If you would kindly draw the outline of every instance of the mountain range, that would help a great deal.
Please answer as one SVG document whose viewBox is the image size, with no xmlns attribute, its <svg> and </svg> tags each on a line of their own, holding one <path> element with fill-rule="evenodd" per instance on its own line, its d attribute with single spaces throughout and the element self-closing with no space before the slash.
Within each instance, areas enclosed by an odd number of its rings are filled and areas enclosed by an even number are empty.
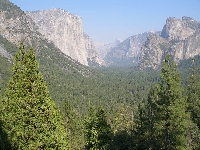
<svg viewBox="0 0 200 150">
<path fill-rule="evenodd" d="M 145 42 L 149 34 L 152 33 L 158 34 L 161 32 L 151 31 L 150 32 L 146 32 L 136 35 L 132 35 L 134 36 L 129 37 L 125 40 L 117 44 L 109 50 L 104 59 L 106 63 L 110 66 L 118 66 L 122 67 L 125 66 L 137 66 L 139 62 L 139 57 L 141 52 L 141 48 L 142 46 Z"/>
<path fill-rule="evenodd" d="M 200 23 L 189 17 L 183 17 L 182 20 L 172 17 L 167 19 L 162 31 L 151 31 L 131 36 L 123 41 L 118 39 L 113 43 L 93 42 L 91 38 L 85 33 L 82 24 L 82 18 L 59 8 L 55 8 L 48 10 L 42 10 L 29 12 L 25 12 L 8 0 L 2 0 L 0 7 L 1 11 L 0 12 L 0 34 L 2 38 L 17 46 L 22 39 L 27 46 L 27 47 L 34 46 L 38 59 L 44 66 L 52 64 L 65 72 L 69 73 L 74 71 L 86 76 L 90 75 L 90 69 L 87 67 L 118 66 L 116 67 L 138 66 L 142 69 L 150 67 L 157 69 L 160 67 L 164 58 L 167 53 L 171 54 L 176 63 L 182 60 L 198 55 L 200 52 L 200 33 Z M 7 59 L 7 61 L 11 61 L 15 52 L 5 48 L 5 43 L 1 41 L 0 51 L 1 56 Z"/>
<path fill-rule="evenodd" d="M 142 69 L 147 68 L 151 68 L 158 69 L 161 67 L 163 59 L 164 59 L 166 54 L 169 54 L 173 56 L 174 61 L 178 64 L 181 60 L 185 60 L 200 54 L 200 38 L 199 40 L 200 23 L 189 17 L 183 16 L 182 20 L 172 17 L 167 18 L 166 23 L 163 28 L 161 32 L 159 31 L 154 31 L 146 32 L 136 35 L 131 36 L 121 42 L 117 45 L 107 46 L 106 45 L 102 48 L 104 52 L 104 59 L 108 66 L 127 67 L 133 66 L 137 66 Z M 102 51 L 98 49 L 97 51 Z"/>
<path fill-rule="evenodd" d="M 139 61 L 140 68 L 144 68 L 151 67 L 155 69 L 156 69 L 160 68 L 163 60 L 166 54 L 170 54 L 173 58 L 176 63 L 178 64 L 181 60 L 185 60 L 200 54 L 200 23 L 189 17 L 183 16 L 182 20 L 172 17 L 171 17 L 166 20 L 166 24 L 164 26 L 160 35 L 154 34 L 150 34 L 147 38 L 146 42 L 145 43 L 141 48 L 140 60 Z"/>
</svg>

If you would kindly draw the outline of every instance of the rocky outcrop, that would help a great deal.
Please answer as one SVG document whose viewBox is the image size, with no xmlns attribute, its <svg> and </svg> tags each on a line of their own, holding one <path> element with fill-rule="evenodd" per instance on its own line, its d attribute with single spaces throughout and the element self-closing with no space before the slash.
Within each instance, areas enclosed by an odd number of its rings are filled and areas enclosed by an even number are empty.
<svg viewBox="0 0 200 150">
<path fill-rule="evenodd" d="M 0 34 L 9 41 L 17 45 L 19 44 L 19 41 L 23 40 L 27 43 L 31 44 L 31 36 L 38 38 L 42 35 L 37 32 L 38 27 L 35 24 L 30 17 L 26 16 L 26 14 L 21 11 L 20 8 L 11 3 L 7 0 L 3 0 L 1 1 L 0 10 Z"/>
<path fill-rule="evenodd" d="M 169 49 L 169 42 L 167 40 L 156 34 L 150 34 L 147 39 L 145 43 L 141 48 L 140 61 L 140 68 L 144 68 L 151 67 L 155 69 L 159 68 L 160 65 L 163 58 L 164 53 L 166 53 Z M 162 50 L 165 49 L 165 51 Z"/>
<path fill-rule="evenodd" d="M 88 59 L 90 59 L 90 57 L 89 50 L 94 49 L 94 46 L 92 41 L 87 34 L 85 34 L 83 30 L 82 21 L 81 17 L 77 16 L 66 11 L 61 9 L 54 8 L 54 9 L 29 12 L 25 13 L 32 18 L 39 28 L 39 32 L 43 34 L 48 40 L 53 42 L 62 52 L 81 63 L 82 64 L 88 66 Z M 103 60 L 99 59 L 97 63 L 102 64 L 103 64 Z"/>
<path fill-rule="evenodd" d="M 174 18 L 171 17 L 166 20 L 166 23 L 161 33 L 161 36 L 149 35 L 146 42 L 142 47 L 141 51 L 140 62 L 139 64 L 141 68 L 151 67 L 155 69 L 159 68 L 162 64 L 162 62 L 164 58 L 167 53 L 172 55 L 175 62 L 177 63 L 181 60 L 190 58 L 200 54 L 200 23 L 196 21 L 189 17 L 188 17 L 183 16 L 181 20 Z"/>
<path fill-rule="evenodd" d="M 115 47 L 115 43 L 111 43 L 99 42 L 95 42 L 94 45 L 95 45 L 95 49 L 100 56 L 104 59 L 106 56 L 109 51 L 110 53 L 111 48 Z"/>
<path fill-rule="evenodd" d="M 88 53 L 88 57 L 87 59 L 89 66 L 97 67 L 98 66 L 107 66 L 104 60 L 100 56 L 95 49 L 95 47 L 92 40 L 90 38 L 86 33 L 84 33 L 85 47 Z"/>
<path fill-rule="evenodd" d="M 147 36 L 151 33 L 159 34 L 159 32 L 155 32 L 154 31 L 150 32 L 147 32 L 140 34 L 132 36 L 128 38 L 122 42 L 120 43 L 116 46 L 112 48 L 105 58 L 106 63 L 111 66 L 130 66 L 137 65 L 138 63 L 139 58 L 141 50 L 142 45 L 145 43 Z"/>
<path fill-rule="evenodd" d="M 188 37 L 194 34 L 195 32 L 195 30 L 185 25 L 184 21 L 180 20 L 176 18 L 171 17 L 169 18 L 168 18 L 164 27 L 161 33 L 161 36 L 166 39 L 170 41 L 173 40 L 184 40 Z"/>
</svg>

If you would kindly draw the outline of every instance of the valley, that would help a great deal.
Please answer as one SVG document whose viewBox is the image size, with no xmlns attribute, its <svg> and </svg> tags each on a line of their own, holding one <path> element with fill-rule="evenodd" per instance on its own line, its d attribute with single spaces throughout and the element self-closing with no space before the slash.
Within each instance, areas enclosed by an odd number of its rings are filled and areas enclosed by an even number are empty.
<svg viewBox="0 0 200 150">
<path fill-rule="evenodd" d="M 13 149 L 20 149 L 20 145 L 24 142 L 26 146 L 46 149 L 39 144 L 45 145 L 43 140 L 51 141 L 54 137 L 49 138 L 42 138 L 38 143 L 38 138 L 33 138 L 23 130 L 36 130 L 46 137 L 50 134 L 43 128 L 49 128 L 52 136 L 57 129 L 60 137 L 65 142 L 46 145 L 53 149 L 60 149 L 64 144 L 64 149 L 118 149 L 122 150 L 157 149 L 199 149 L 200 125 L 200 91 L 200 74 L 199 70 L 200 62 L 200 22 L 184 15 L 181 20 L 174 17 L 167 18 L 166 23 L 160 31 L 150 31 L 128 37 L 124 40 L 116 39 L 114 43 L 95 42 L 85 33 L 82 23 L 82 18 L 63 9 L 53 8 L 48 10 L 24 11 L 8 0 L 0 0 L 0 92 L 1 96 L 0 107 L 0 149 L 7 149 L 9 145 Z M 9 117 L 13 118 L 14 113 L 9 116 L 5 112 L 12 110 L 10 106 L 19 118 L 20 123 L 15 126 L 5 121 Z M 41 126 L 37 126 L 38 119 L 34 115 L 30 116 L 33 111 L 40 112 L 38 118 L 46 117 L 48 121 L 44 121 Z M 18 148 L 13 147 L 13 143 L 19 138 Z M 36 102 L 29 102 L 33 97 Z M 54 123 L 48 126 L 49 121 Z M 27 118 L 31 120 L 22 122 Z M 11 100 L 13 105 L 8 105 Z M 67 133 L 60 134 L 63 130 Z M 23 107 L 18 107 L 21 103 Z"/>
</svg>

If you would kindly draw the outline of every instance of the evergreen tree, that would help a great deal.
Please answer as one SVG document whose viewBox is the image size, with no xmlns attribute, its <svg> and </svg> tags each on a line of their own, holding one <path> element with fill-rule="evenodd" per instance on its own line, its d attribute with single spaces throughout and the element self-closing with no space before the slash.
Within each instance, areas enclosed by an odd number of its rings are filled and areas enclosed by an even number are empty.
<svg viewBox="0 0 200 150">
<path fill-rule="evenodd" d="M 68 149 L 68 143 L 62 117 L 58 109 L 55 104 L 49 96 L 46 83 L 43 79 L 42 74 L 38 71 L 39 66 L 35 56 L 32 47 L 27 53 L 23 44 L 24 43 L 20 43 L 19 51 L 17 53 L 14 59 L 14 64 L 12 70 L 12 76 L 9 81 L 3 97 L 0 102 L 0 111 L 3 131 L 6 133 L 11 144 L 13 149 Z"/>
<path fill-rule="evenodd" d="M 147 103 L 145 109 L 146 107 L 146 112 L 143 118 L 143 125 L 143 130 L 142 130 L 145 137 L 146 144 L 144 143 L 147 147 L 144 149 L 163 149 L 168 150 L 187 149 L 187 142 L 186 135 L 188 127 L 190 123 L 189 114 L 186 113 L 187 105 L 186 99 L 183 96 L 183 89 L 181 85 L 181 79 L 175 64 L 171 59 L 170 55 L 167 55 L 163 64 L 161 71 L 160 78 L 161 80 L 159 84 L 157 84 L 155 88 L 150 90 Z"/>
<path fill-rule="evenodd" d="M 192 59 L 191 73 L 188 79 L 187 84 L 187 93 L 188 110 L 190 113 L 190 118 L 192 121 L 188 129 L 188 145 L 193 149 L 200 149 L 200 78 L 198 70 L 197 70 L 195 65 L 195 61 L 196 60 Z"/>
<path fill-rule="evenodd" d="M 108 149 L 110 145 L 112 137 L 112 133 L 110 125 L 107 122 L 105 113 L 102 107 L 100 106 L 97 111 L 98 112 L 94 113 L 94 107 L 91 106 L 89 110 L 88 116 L 86 120 L 85 121 L 85 133 L 86 149 L 91 150 L 91 149 L 95 150 L 99 150 Z"/>
<path fill-rule="evenodd" d="M 78 115 L 78 114 L 72 107 L 68 101 L 65 101 L 64 110 L 64 115 L 66 127 L 68 134 L 71 147 L 73 150 L 78 149 L 83 149 L 84 145 L 83 125 L 82 120 Z"/>
<path fill-rule="evenodd" d="M 161 147 L 162 147 L 159 135 L 157 134 L 159 133 L 156 129 L 156 124 L 158 120 L 158 119 L 156 116 L 158 112 L 158 102 L 160 99 L 158 95 L 158 94 L 160 90 L 158 85 L 153 88 L 150 89 L 147 100 L 147 104 L 145 106 L 145 110 L 143 111 L 142 122 L 143 120 L 142 127 L 142 131 L 143 141 L 141 141 L 142 145 L 143 148 L 144 146 L 144 149 L 158 149 Z"/>
<path fill-rule="evenodd" d="M 160 143 L 163 145 L 160 148 L 167 150 L 183 149 L 187 149 L 186 145 L 187 147 L 186 133 L 189 123 L 190 123 L 189 116 L 186 112 L 187 104 L 186 99 L 182 96 L 183 89 L 181 85 L 181 80 L 180 75 L 177 70 L 177 68 L 175 64 L 171 59 L 170 55 L 167 55 L 163 64 L 160 76 L 161 80 L 159 87 L 160 90 L 158 94 L 159 100 L 157 101 L 157 105 L 155 113 L 155 117 L 157 118 L 155 127 L 156 131 L 159 135 Z"/>
<path fill-rule="evenodd" d="M 192 120 L 198 127 L 200 130 L 200 76 L 198 71 L 195 66 L 195 61 L 193 58 L 192 61 L 191 74 L 189 78 L 188 77 L 187 86 L 187 97 L 188 95 L 187 100 L 189 105 L 188 106 L 188 110 L 191 114 L 191 118 Z"/>
<path fill-rule="evenodd" d="M 117 150 L 124 150 L 131 149 L 131 148 L 133 144 L 133 138 L 132 134 L 135 126 L 134 121 L 133 111 L 130 112 L 131 108 L 130 108 L 124 104 L 119 104 L 119 106 L 115 106 L 116 112 L 115 111 L 112 115 L 112 126 L 114 133 L 114 135 L 112 143 L 112 149 Z"/>
<path fill-rule="evenodd" d="M 109 146 L 112 138 L 112 133 L 110 125 L 108 124 L 106 118 L 107 118 L 105 112 L 101 106 L 98 109 L 98 110 L 96 114 L 97 120 L 96 124 L 97 122 L 97 129 L 98 137 L 98 141 L 97 145 L 98 149 L 108 149 Z"/>
<path fill-rule="evenodd" d="M 91 148 L 95 147 L 97 137 L 96 124 L 96 118 L 95 113 L 94 106 L 90 104 L 88 111 L 88 114 L 84 122 L 84 128 L 85 144 L 85 148 L 88 150 L 93 149 Z"/>
</svg>

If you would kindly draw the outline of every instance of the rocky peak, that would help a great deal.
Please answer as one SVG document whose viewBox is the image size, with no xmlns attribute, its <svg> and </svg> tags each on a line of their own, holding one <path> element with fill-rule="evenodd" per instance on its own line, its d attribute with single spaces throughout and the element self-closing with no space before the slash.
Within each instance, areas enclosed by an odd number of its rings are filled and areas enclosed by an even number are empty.
<svg viewBox="0 0 200 150">
<path fill-rule="evenodd" d="M 109 43 L 99 42 L 95 42 L 94 45 L 95 45 L 95 49 L 99 55 L 103 58 L 105 58 L 108 52 L 110 52 L 110 51 L 114 46 L 115 48 L 115 43 Z"/>
<path fill-rule="evenodd" d="M 37 30 L 38 28 L 31 18 L 27 16 L 26 15 L 23 11 L 19 10 L 21 9 L 15 5 L 7 0 L 1 0 L 0 3 L 0 34 L 9 41 L 14 44 L 18 45 L 21 40 L 23 39 L 25 42 L 30 44 L 30 34 L 31 34 L 36 37 L 38 37 L 38 33 Z M 25 37 L 27 38 L 24 38 Z"/>
<path fill-rule="evenodd" d="M 185 25 L 184 21 L 178 19 L 173 17 L 171 17 L 167 19 L 166 22 L 165 26 L 164 26 L 162 31 L 161 34 L 162 37 L 167 39 L 171 41 L 172 40 L 185 40 L 185 39 L 193 34 L 194 34 L 195 30 Z"/>
<path fill-rule="evenodd" d="M 37 59 L 41 65 L 43 69 L 41 69 L 45 72 L 54 69 L 52 70 L 58 71 L 58 70 L 65 74 L 66 73 L 72 73 L 76 72 L 85 76 L 87 76 L 91 74 L 90 70 L 62 52 L 51 42 L 47 42 L 49 41 L 38 31 L 39 29 L 37 25 L 32 19 L 32 18 L 28 16 L 18 7 L 12 3 L 7 0 L 0 0 L 0 36 L 1 40 L 0 45 L 0 55 L 10 60 L 17 49 L 15 46 L 15 43 L 17 46 L 22 39 L 27 48 L 31 46 L 34 47 L 35 52 Z M 61 75 L 56 74 L 59 76 Z"/>
<path fill-rule="evenodd" d="M 183 22 L 185 26 L 186 26 L 194 30 L 199 33 L 200 31 L 200 23 L 197 21 L 189 17 L 183 16 L 182 19 Z"/>
<path fill-rule="evenodd" d="M 115 46 L 116 46 L 122 42 L 122 40 L 118 39 L 116 39 L 115 42 Z"/>
<path fill-rule="evenodd" d="M 163 56 L 169 49 L 169 42 L 165 39 L 157 34 L 151 33 L 150 33 L 147 38 L 146 42 L 144 44 L 141 48 L 140 61 L 140 68 L 144 68 L 151 67 L 155 69 L 159 68 L 162 61 Z M 165 51 L 163 50 L 164 48 L 165 50 Z"/>
<path fill-rule="evenodd" d="M 155 69 L 158 69 L 162 64 L 162 62 L 164 58 L 167 53 L 172 55 L 175 62 L 177 63 L 181 60 L 190 58 L 200 54 L 200 23 L 196 21 L 189 17 L 188 17 L 183 16 L 182 20 L 176 19 L 178 18 L 171 17 L 167 19 L 160 36 L 158 35 L 150 34 L 147 38 L 147 40 L 143 46 L 142 45 L 140 60 L 140 67 L 142 68 L 151 67 Z"/>
<path fill-rule="evenodd" d="M 137 65 L 138 63 L 139 57 L 141 52 L 141 48 L 144 43 L 145 43 L 147 36 L 151 33 L 159 34 L 161 32 L 152 31 L 150 32 L 146 32 L 136 35 L 131 36 L 125 40 L 121 42 L 117 45 L 111 48 L 109 52 L 107 54 L 105 58 L 106 63 L 111 66 L 130 66 Z"/>
</svg>

